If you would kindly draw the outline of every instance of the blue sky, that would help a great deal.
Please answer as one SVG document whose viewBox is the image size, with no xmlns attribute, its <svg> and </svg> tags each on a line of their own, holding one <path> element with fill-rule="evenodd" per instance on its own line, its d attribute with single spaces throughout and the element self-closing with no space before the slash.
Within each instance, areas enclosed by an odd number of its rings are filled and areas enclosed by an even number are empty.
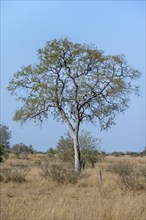
<svg viewBox="0 0 146 220">
<path fill-rule="evenodd" d="M 99 125 L 93 126 L 89 124 L 84 124 L 81 128 L 89 131 L 95 136 L 101 139 L 101 148 L 107 152 L 116 151 L 143 151 L 145 144 L 145 1 L 1 1 L 1 123 L 9 126 L 12 133 L 11 145 L 22 142 L 26 144 L 32 144 L 36 150 L 46 151 L 50 147 L 55 147 L 60 136 L 68 130 L 67 125 L 55 122 L 50 118 L 43 124 L 41 129 L 38 125 L 31 122 L 22 125 L 12 120 L 14 114 L 20 103 L 15 101 L 15 97 L 11 97 L 6 90 L 9 81 L 18 70 L 24 65 L 33 64 L 37 62 L 37 55 L 36 50 L 45 46 L 46 42 L 55 38 L 60 38 L 69 37 L 73 42 L 88 43 L 93 43 L 100 49 L 104 50 L 106 54 L 119 54 L 124 53 L 130 65 L 138 69 L 142 72 L 142 76 L 138 83 L 141 87 L 141 97 L 136 97 L 132 95 L 129 109 L 123 115 L 119 115 L 115 120 L 117 124 L 107 131 L 100 132 Z"/>
</svg>

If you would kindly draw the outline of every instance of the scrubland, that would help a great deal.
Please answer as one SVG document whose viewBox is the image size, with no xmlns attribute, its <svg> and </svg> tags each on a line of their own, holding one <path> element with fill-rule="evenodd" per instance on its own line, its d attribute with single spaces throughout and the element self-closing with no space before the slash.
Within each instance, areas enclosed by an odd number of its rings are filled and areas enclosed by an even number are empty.
<svg viewBox="0 0 146 220">
<path fill-rule="evenodd" d="M 146 176 L 146 161 L 145 157 L 130 157 L 126 156 L 122 157 L 107 156 L 103 158 L 103 160 L 97 163 L 94 169 L 87 165 L 86 169 L 79 175 L 75 175 L 71 170 L 70 165 L 63 163 L 56 158 L 49 158 L 48 155 L 40 154 L 35 154 L 17 158 L 11 153 L 9 157 L 5 162 L 0 165 L 1 172 L 0 177 L 0 199 L 1 203 L 0 208 L 0 214 L 1 220 L 7 220 L 11 219 L 16 220 L 66 220 L 99 220 L 144 220 L 146 216 L 146 184 L 145 180 Z M 52 168 L 51 174 L 49 170 L 54 166 L 54 162 L 56 164 L 56 168 Z M 63 171 L 61 167 L 66 167 L 67 173 Z M 67 172 L 72 172 L 71 177 Z M 57 169 L 57 172 L 53 169 Z"/>
</svg>

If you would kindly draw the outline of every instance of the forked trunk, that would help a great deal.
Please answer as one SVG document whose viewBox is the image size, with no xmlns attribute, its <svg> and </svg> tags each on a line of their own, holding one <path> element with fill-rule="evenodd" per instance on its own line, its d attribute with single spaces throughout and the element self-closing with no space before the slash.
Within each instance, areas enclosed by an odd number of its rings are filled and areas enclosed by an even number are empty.
<svg viewBox="0 0 146 220">
<path fill-rule="evenodd" d="M 80 172 L 81 170 L 81 163 L 80 152 L 79 143 L 78 136 L 78 132 L 74 132 L 73 137 L 74 142 L 74 146 L 75 160 L 75 170 L 76 172 Z"/>
</svg>

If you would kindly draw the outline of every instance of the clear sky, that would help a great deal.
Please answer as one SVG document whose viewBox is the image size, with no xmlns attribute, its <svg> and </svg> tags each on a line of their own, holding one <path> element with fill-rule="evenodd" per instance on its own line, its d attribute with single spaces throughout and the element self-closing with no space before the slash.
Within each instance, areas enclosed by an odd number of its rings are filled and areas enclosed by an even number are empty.
<svg viewBox="0 0 146 220">
<path fill-rule="evenodd" d="M 104 50 L 106 54 L 119 54 L 124 53 L 130 65 L 138 69 L 142 72 L 142 76 L 138 83 L 141 87 L 141 97 L 136 97 L 131 94 L 131 99 L 130 106 L 124 115 L 119 115 L 115 120 L 117 124 L 107 131 L 100 131 L 98 124 L 95 127 L 85 123 L 81 128 L 89 131 L 95 136 L 101 139 L 101 148 L 107 152 L 116 151 L 143 151 L 145 144 L 145 48 L 145 1 L 92 1 L 14 1 L 1 1 L 1 123 L 8 126 L 12 132 L 11 145 L 22 142 L 26 144 L 32 144 L 36 150 L 45 151 L 50 147 L 55 147 L 59 137 L 65 133 L 68 129 L 65 124 L 57 123 L 50 118 L 40 127 L 34 123 L 30 122 L 22 126 L 12 120 L 15 112 L 19 105 L 15 100 L 15 97 L 11 97 L 6 90 L 9 81 L 18 70 L 24 65 L 33 64 L 37 62 L 37 55 L 36 50 L 45 46 L 46 41 L 56 38 L 61 38 L 68 37 L 74 42 L 94 44 L 100 49 Z"/>
</svg>

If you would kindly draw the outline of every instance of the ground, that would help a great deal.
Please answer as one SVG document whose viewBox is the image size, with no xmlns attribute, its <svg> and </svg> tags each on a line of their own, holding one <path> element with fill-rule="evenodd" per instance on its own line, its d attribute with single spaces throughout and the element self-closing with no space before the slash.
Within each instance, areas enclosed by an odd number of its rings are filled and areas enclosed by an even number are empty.
<svg viewBox="0 0 146 220">
<path fill-rule="evenodd" d="M 56 158 L 51 158 L 46 154 L 37 154 L 17 157 L 19 156 L 11 154 L 7 160 L 3 163 L 1 163 L 1 173 L 5 175 L 10 175 L 5 168 L 7 167 L 11 168 L 11 172 L 16 166 L 22 169 L 17 175 L 21 174 L 24 168 L 26 171 L 24 181 L 21 182 L 21 178 L 10 178 L 5 180 L 1 176 L 0 189 L 1 187 L 0 200 L 1 200 L 0 213 L 1 220 L 7 220 L 11 219 L 16 220 L 33 220 L 31 219 L 40 220 L 80 220 L 99 220 L 121 220 L 144 220 L 146 215 L 145 183 L 143 181 L 143 176 L 140 176 L 140 183 L 138 182 L 142 188 L 138 188 L 133 185 L 129 185 L 125 189 L 124 184 L 117 173 L 113 172 L 112 164 L 119 164 L 120 162 L 136 164 L 137 169 L 141 170 L 141 169 L 145 170 L 145 157 L 131 157 L 125 156 L 121 157 L 107 156 L 103 158 L 103 160 L 97 163 L 94 169 L 89 166 L 81 173 L 81 177 L 79 177 L 75 183 L 65 181 L 62 183 L 51 178 L 52 177 L 46 178 L 43 176 L 40 164 L 45 163 L 51 164 L 55 163 L 65 166 L 63 163 Z M 102 179 L 101 181 L 100 171 L 102 174 Z"/>
</svg>

